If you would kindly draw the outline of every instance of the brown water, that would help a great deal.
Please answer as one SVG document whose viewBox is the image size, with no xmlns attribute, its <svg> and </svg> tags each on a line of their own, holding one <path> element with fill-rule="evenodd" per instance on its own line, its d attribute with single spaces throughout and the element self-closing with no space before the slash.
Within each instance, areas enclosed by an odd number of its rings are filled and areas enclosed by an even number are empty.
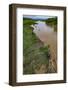
<svg viewBox="0 0 68 90">
<path fill-rule="evenodd" d="M 56 43 L 56 41 L 57 37 L 56 39 L 57 35 L 56 32 L 54 32 L 53 28 L 49 26 L 44 22 L 40 21 L 35 22 L 38 24 L 36 24 L 31 26 L 35 29 L 33 31 L 36 35 L 42 42 L 46 44 L 50 44 L 52 41 L 52 43 Z"/>
<path fill-rule="evenodd" d="M 58 33 L 54 32 L 54 29 L 46 24 L 45 22 L 41 21 L 37 21 L 36 23 L 38 24 L 32 25 L 30 26 L 34 28 L 33 31 L 36 35 L 44 44 L 45 45 L 49 45 L 51 54 L 50 66 L 52 67 L 48 67 L 53 71 L 51 72 L 57 72 L 57 62 L 56 57 L 57 59 L 57 34 Z"/>
</svg>

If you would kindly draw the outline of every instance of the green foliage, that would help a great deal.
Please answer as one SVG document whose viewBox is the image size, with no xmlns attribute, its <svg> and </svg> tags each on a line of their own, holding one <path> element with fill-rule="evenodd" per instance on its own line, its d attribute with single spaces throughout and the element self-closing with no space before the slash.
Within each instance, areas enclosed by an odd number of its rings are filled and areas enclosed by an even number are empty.
<svg viewBox="0 0 68 90">
<path fill-rule="evenodd" d="M 46 59 L 50 59 L 50 53 L 49 46 L 43 46 L 45 47 L 41 47 L 40 50 L 40 51 L 44 52 L 44 53 L 46 57 Z"/>
<path fill-rule="evenodd" d="M 38 41 L 39 41 L 36 37 L 31 28 L 27 26 L 25 26 L 23 30 L 23 39 L 24 47 L 24 51 L 31 47 L 32 45 Z"/>
<path fill-rule="evenodd" d="M 50 18 L 46 20 L 45 19 L 46 24 L 47 24 L 52 27 L 53 27 L 55 32 L 57 32 L 57 17 L 53 18 Z"/>
<path fill-rule="evenodd" d="M 56 25 L 57 23 L 57 17 L 53 18 L 50 18 L 46 20 L 46 23 L 52 25 Z"/>
<path fill-rule="evenodd" d="M 23 25 L 30 25 L 35 24 L 35 20 L 23 18 L 23 22 L 24 20 Z"/>
</svg>

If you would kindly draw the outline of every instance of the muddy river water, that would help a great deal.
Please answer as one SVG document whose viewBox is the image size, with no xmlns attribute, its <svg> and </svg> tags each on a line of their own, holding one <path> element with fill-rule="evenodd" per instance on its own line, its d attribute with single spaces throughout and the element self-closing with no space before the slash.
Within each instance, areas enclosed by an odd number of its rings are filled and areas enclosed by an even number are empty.
<svg viewBox="0 0 68 90">
<path fill-rule="evenodd" d="M 57 56 L 57 32 L 54 32 L 54 28 L 47 25 L 45 22 L 41 21 L 37 21 L 35 25 L 31 25 L 32 28 L 33 26 L 33 31 L 36 35 L 44 44 L 45 45 L 49 45 L 50 47 L 51 57 L 50 64 L 53 66 L 49 68 L 53 69 L 55 69 L 51 71 L 57 71 L 57 58 L 56 60 Z"/>
</svg>

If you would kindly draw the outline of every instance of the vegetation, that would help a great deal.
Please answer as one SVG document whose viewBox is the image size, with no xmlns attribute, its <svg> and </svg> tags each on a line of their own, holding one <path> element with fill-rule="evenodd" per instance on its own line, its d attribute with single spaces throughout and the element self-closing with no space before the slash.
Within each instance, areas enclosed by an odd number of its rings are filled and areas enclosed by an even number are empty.
<svg viewBox="0 0 68 90">
<path fill-rule="evenodd" d="M 23 25 L 27 25 L 27 26 L 32 24 L 36 24 L 35 23 L 36 20 L 34 20 L 27 18 L 23 18 Z"/>
<path fill-rule="evenodd" d="M 57 23 L 57 17 L 53 18 L 50 18 L 46 20 L 46 23 L 52 25 L 56 25 Z"/>
<path fill-rule="evenodd" d="M 55 32 L 57 32 L 57 17 L 53 18 L 50 18 L 46 20 L 45 19 L 46 24 L 47 24 L 52 27 L 53 27 Z"/>
</svg>

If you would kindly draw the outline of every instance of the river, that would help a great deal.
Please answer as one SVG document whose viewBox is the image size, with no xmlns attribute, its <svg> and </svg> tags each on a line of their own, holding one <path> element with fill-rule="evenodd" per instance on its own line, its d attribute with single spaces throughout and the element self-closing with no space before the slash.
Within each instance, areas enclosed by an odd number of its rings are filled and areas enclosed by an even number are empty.
<svg viewBox="0 0 68 90">
<path fill-rule="evenodd" d="M 45 45 L 49 45 L 51 54 L 51 58 L 50 63 L 51 65 L 49 66 L 53 66 L 49 68 L 53 69 L 55 70 L 51 70 L 56 72 L 57 70 L 57 58 L 56 60 L 57 56 L 57 32 L 54 32 L 54 31 L 53 27 L 48 26 L 44 21 L 37 21 L 35 25 L 31 25 L 32 28 L 33 26 L 33 31 L 36 35 L 44 44 Z"/>
</svg>

